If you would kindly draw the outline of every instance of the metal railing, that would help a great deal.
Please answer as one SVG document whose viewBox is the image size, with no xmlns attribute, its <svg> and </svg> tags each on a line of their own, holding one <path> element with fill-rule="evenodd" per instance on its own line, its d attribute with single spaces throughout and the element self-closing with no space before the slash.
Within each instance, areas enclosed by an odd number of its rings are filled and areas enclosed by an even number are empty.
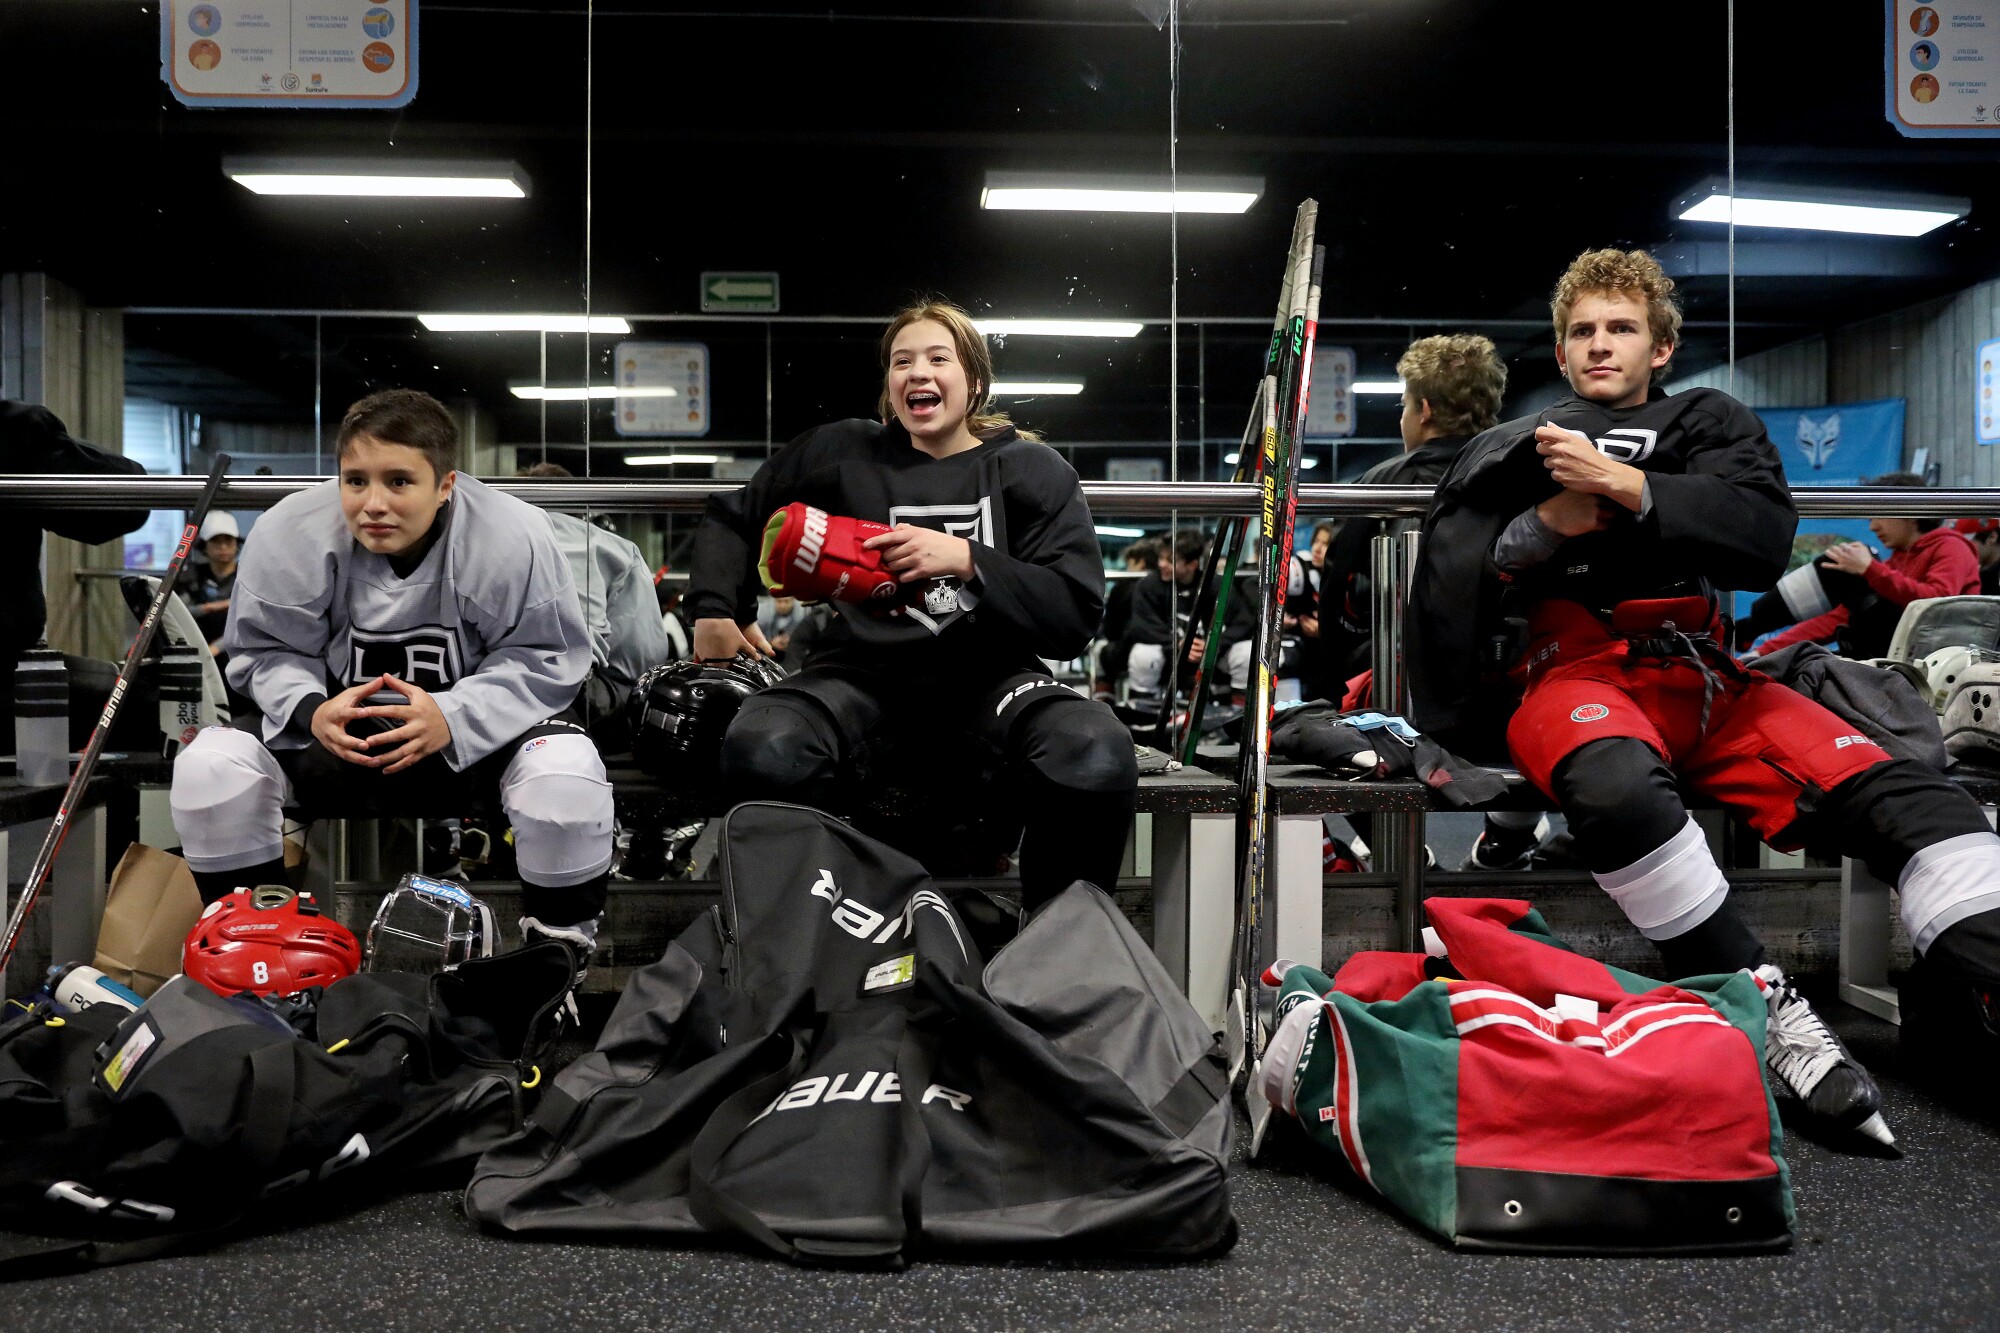
<svg viewBox="0 0 2000 1333">
<path fill-rule="evenodd" d="M 0 475 L 0 506 L 75 509 L 185 509 L 195 502 L 206 479 L 193 476 Z M 737 481 L 529 480 L 480 479 L 493 488 L 543 508 L 567 512 L 696 512 L 711 494 L 739 489 Z M 2000 512 L 2000 488 L 1904 488 L 1858 485 L 1791 488 L 1800 514 L 1806 518 L 1949 517 Z M 1082 488 L 1094 515 L 1159 516 L 1171 510 L 1192 516 L 1256 514 L 1261 492 L 1254 483 L 1212 482 L 1145 483 L 1085 481 Z M 1428 509 L 1433 492 L 1430 486 L 1365 486 L 1349 484 L 1307 484 L 1300 486 L 1299 510 L 1338 516 L 1420 516 Z M 227 479 L 216 502 L 221 509 L 265 510 L 292 493 L 323 483 L 324 477 L 268 476 Z"/>
</svg>

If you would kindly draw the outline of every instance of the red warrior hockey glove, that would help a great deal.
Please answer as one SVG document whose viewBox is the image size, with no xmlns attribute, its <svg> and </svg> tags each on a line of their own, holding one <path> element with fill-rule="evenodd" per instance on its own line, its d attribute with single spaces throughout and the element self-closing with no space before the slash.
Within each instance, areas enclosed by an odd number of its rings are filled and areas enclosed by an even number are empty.
<svg viewBox="0 0 2000 1333">
<path fill-rule="evenodd" d="M 831 514 L 799 501 L 772 513 L 765 528 L 760 565 L 761 580 L 774 595 L 795 597 L 808 603 L 827 600 L 856 602 L 894 597 L 899 590 L 895 577 L 884 566 L 879 552 L 863 548 L 862 542 L 891 530 L 884 524 Z"/>
</svg>

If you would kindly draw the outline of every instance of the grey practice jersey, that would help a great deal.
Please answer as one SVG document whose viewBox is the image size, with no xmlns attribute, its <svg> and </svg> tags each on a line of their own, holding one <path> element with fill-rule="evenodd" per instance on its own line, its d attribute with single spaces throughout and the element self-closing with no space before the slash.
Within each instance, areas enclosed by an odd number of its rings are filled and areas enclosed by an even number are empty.
<svg viewBox="0 0 2000 1333">
<path fill-rule="evenodd" d="M 650 668 L 673 659 L 673 645 L 664 627 L 649 569 L 639 548 L 630 541 L 571 514 L 547 512 L 558 546 L 569 562 L 580 597 L 596 663 L 601 675 L 628 689 Z"/>
<path fill-rule="evenodd" d="M 225 639 L 228 683 L 256 702 L 263 715 L 262 740 L 276 748 L 300 748 L 311 738 L 287 727 L 301 702 L 388 673 L 433 693 L 453 736 L 443 755 L 454 770 L 473 764 L 572 703 L 591 663 L 591 649 L 572 575 L 542 512 L 460 473 L 440 518 L 447 530 L 407 579 L 354 540 L 341 513 L 338 479 L 288 497 L 268 512 L 244 550 Z"/>
</svg>

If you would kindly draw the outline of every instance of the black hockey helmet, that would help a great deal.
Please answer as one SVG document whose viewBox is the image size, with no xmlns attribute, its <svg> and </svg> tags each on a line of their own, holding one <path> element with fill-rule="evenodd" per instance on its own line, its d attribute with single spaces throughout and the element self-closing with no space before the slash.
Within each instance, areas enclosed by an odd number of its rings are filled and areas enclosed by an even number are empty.
<svg viewBox="0 0 2000 1333">
<path fill-rule="evenodd" d="M 741 657 L 728 661 L 685 661 L 653 668 L 640 677 L 627 703 L 634 758 L 642 770 L 669 783 L 692 787 L 712 785 L 719 778 L 719 756 L 723 736 L 747 696 L 782 678 L 782 671 L 770 663 Z"/>
</svg>

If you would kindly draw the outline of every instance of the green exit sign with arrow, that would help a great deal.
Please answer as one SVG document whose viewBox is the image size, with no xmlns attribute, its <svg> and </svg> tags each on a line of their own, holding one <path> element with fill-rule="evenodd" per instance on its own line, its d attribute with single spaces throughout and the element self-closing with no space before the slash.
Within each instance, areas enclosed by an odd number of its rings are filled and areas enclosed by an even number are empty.
<svg viewBox="0 0 2000 1333">
<path fill-rule="evenodd" d="M 701 279 L 700 308 L 703 313 L 777 313 L 779 309 L 779 275 L 774 272 L 704 272 Z"/>
</svg>

